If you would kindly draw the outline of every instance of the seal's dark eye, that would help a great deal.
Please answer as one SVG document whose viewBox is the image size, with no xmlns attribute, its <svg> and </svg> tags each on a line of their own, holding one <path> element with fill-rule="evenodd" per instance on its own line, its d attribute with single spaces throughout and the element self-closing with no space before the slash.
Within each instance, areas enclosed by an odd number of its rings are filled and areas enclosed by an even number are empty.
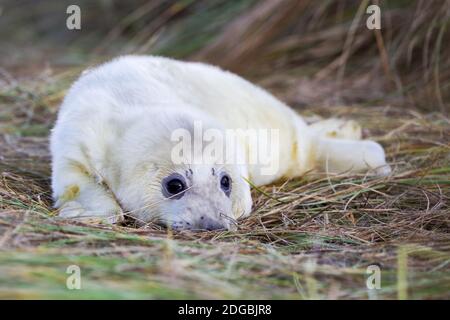
<svg viewBox="0 0 450 320">
<path fill-rule="evenodd" d="M 163 179 L 162 184 L 162 191 L 164 196 L 168 198 L 175 199 L 179 199 L 184 195 L 184 191 L 187 189 L 184 177 L 178 174 L 173 174 Z"/>
<path fill-rule="evenodd" d="M 227 196 L 229 196 L 231 191 L 231 179 L 228 174 L 223 174 L 220 181 L 220 186 L 221 188 Z"/>
<path fill-rule="evenodd" d="M 184 190 L 184 185 L 182 181 L 178 179 L 174 179 L 167 182 L 167 189 L 169 193 L 174 194 L 175 194 L 179 193 Z"/>
</svg>

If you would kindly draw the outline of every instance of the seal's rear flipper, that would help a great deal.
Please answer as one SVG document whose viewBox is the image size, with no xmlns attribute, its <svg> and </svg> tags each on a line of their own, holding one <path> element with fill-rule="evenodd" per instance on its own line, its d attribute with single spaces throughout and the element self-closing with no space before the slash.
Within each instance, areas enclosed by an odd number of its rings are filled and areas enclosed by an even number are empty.
<svg viewBox="0 0 450 320">
<path fill-rule="evenodd" d="M 366 172 L 372 170 L 375 174 L 384 176 L 390 174 L 391 170 L 390 166 L 386 162 L 385 157 L 385 153 L 382 146 L 374 141 L 366 140 L 361 140 L 339 139 L 317 137 L 314 146 L 315 157 L 318 171 L 323 172 L 336 174 L 346 172 Z"/>
</svg>

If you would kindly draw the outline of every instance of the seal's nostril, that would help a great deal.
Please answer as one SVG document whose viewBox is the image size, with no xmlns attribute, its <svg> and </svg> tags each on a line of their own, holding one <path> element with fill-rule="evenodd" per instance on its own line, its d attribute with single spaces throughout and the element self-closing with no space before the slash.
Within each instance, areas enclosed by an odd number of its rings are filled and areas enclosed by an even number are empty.
<svg viewBox="0 0 450 320">
<path fill-rule="evenodd" d="M 206 226 L 206 228 L 205 229 L 209 231 L 224 229 L 225 229 L 223 225 L 221 224 L 213 224 Z"/>
<path fill-rule="evenodd" d="M 200 217 L 201 220 L 199 224 L 200 225 L 200 229 L 211 231 L 221 229 L 225 229 L 225 225 L 221 222 L 207 217 Z"/>
</svg>

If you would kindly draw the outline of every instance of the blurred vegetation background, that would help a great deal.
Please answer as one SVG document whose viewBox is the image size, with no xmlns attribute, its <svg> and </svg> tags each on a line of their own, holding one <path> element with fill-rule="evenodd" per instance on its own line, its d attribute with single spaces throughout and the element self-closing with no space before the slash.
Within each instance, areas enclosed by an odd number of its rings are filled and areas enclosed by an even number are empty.
<svg viewBox="0 0 450 320">
<path fill-rule="evenodd" d="M 302 0 L 177 0 L 129 1 L 107 0 L 59 0 L 2 0 L 0 4 L 0 66 L 13 74 L 30 74 L 31 70 L 42 70 L 43 65 L 55 70 L 70 66 L 86 66 L 121 54 L 156 54 L 191 60 L 207 61 L 233 71 L 268 88 L 293 106 L 312 105 L 333 105 L 354 103 L 371 104 L 390 104 L 432 111 L 448 112 L 450 92 L 450 36 L 448 29 L 450 2 L 446 0 L 422 0 L 414 1 L 396 0 L 382 1 L 326 0 L 322 1 Z M 67 30 L 66 25 L 66 8 L 71 4 L 77 4 L 81 9 L 81 30 Z M 365 10 L 369 4 L 378 4 L 381 8 L 381 30 L 370 30 L 365 26 L 368 15 Z"/>
</svg>

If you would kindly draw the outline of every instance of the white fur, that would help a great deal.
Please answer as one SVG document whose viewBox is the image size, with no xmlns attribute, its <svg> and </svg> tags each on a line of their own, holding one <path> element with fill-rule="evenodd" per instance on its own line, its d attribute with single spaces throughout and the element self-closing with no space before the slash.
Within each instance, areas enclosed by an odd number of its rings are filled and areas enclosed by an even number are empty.
<svg viewBox="0 0 450 320">
<path fill-rule="evenodd" d="M 161 57 L 141 56 L 125 56 L 85 72 L 69 91 L 61 107 L 57 122 L 51 136 L 53 196 L 64 217 L 105 217 L 113 222 L 119 220 L 124 210 L 143 223 L 154 219 L 168 223 L 175 229 L 202 227 L 205 218 L 231 229 L 238 217 L 249 215 L 251 208 L 250 188 L 246 179 L 257 185 L 269 184 L 283 177 L 292 178 L 314 169 L 335 173 L 347 170 L 361 171 L 386 165 L 383 148 L 373 141 L 360 141 L 361 129 L 354 123 L 332 119 L 308 127 L 301 117 L 266 91 L 233 74 L 206 64 L 183 62 Z M 170 138 L 171 132 L 180 127 L 193 131 L 193 122 L 200 120 L 205 126 L 222 130 L 244 128 L 279 129 L 281 143 L 278 156 L 278 170 L 270 176 L 261 174 L 259 165 L 174 165 L 170 160 L 171 143 Z M 193 183 L 185 196 L 177 200 L 165 198 L 161 192 L 161 179 L 174 172 L 179 172 Z M 210 174 L 213 168 L 218 172 L 225 171 L 232 177 L 232 192 L 229 198 L 220 190 L 217 176 Z M 249 154 L 255 145 L 240 145 L 242 154 Z"/>
</svg>

